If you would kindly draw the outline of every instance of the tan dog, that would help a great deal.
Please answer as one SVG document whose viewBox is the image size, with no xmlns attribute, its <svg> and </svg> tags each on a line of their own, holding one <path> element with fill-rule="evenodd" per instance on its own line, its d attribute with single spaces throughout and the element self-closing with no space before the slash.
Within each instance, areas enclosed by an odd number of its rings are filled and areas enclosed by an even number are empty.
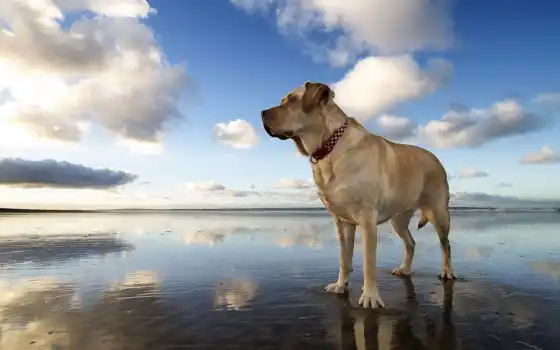
<svg viewBox="0 0 560 350">
<path fill-rule="evenodd" d="M 283 98 L 280 105 L 261 112 L 264 129 L 269 135 L 283 140 L 290 139 L 294 141 L 298 150 L 302 155 L 309 156 L 320 199 L 333 216 L 340 242 L 340 267 L 338 281 L 325 287 L 328 292 L 346 293 L 351 270 L 356 225 L 360 227 L 364 249 L 364 259 L 363 264 L 364 282 L 359 304 L 367 308 L 383 307 L 376 280 L 377 225 L 390 220 L 395 232 L 405 242 L 405 254 L 401 266 L 392 271 L 394 275 L 410 276 L 415 244 L 407 225 L 418 208 L 422 211 L 418 227 L 422 227 L 429 221 L 434 225 L 440 240 L 443 260 L 440 278 L 455 278 L 452 267 L 450 247 L 448 237 L 450 222 L 448 204 L 450 196 L 446 173 L 438 158 L 428 151 L 416 146 L 395 143 L 369 132 L 356 120 L 347 116 L 334 101 L 334 94 L 328 86 L 320 83 L 307 82 L 302 86 L 297 88 Z"/>
</svg>

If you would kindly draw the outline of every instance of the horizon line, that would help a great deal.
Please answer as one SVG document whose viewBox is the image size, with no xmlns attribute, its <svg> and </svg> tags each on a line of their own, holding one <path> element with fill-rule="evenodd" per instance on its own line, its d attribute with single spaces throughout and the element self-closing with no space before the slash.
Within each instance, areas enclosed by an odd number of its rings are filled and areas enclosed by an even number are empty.
<svg viewBox="0 0 560 350">
<path fill-rule="evenodd" d="M 0 213 L 88 213 L 133 212 L 199 212 L 218 211 L 225 212 L 229 211 L 238 212 L 261 211 L 262 212 L 269 211 L 303 211 L 328 212 L 327 208 L 321 207 L 234 207 L 230 208 L 226 207 L 206 208 L 115 208 L 78 209 L 48 209 L 26 208 L 6 208 L 0 207 Z M 506 207 L 484 206 L 450 206 L 449 211 L 511 211 L 539 211 L 560 212 L 560 207 Z"/>
</svg>

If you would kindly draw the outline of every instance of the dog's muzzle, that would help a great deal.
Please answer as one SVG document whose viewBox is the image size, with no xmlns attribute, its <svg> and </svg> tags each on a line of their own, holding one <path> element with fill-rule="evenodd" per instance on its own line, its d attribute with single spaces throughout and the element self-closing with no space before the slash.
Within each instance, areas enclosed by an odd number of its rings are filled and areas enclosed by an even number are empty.
<svg viewBox="0 0 560 350">
<path fill-rule="evenodd" d="M 271 109 L 269 109 L 261 112 L 261 117 L 263 125 L 264 128 L 268 135 L 274 138 L 278 138 L 282 140 L 285 140 L 294 136 L 293 132 L 278 133 L 273 130 L 267 124 L 267 119 L 269 122 L 272 116 L 271 113 Z"/>
<path fill-rule="evenodd" d="M 267 134 L 272 137 L 274 138 L 278 138 L 282 140 L 285 140 L 293 136 L 293 134 L 291 133 L 282 134 L 278 134 L 273 131 L 267 125 L 263 123 L 264 128 Z"/>
</svg>

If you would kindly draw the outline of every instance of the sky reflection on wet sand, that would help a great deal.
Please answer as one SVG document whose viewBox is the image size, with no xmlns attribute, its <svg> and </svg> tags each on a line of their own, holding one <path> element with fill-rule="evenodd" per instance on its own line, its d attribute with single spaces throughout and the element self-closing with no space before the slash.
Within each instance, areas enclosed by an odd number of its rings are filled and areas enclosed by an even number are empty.
<svg viewBox="0 0 560 350">
<path fill-rule="evenodd" d="M 475 348 L 550 349 L 560 338 L 556 332 L 554 317 L 560 309 L 560 242 L 556 237 L 560 227 L 560 215 L 553 213 L 460 213 L 453 216 L 451 239 L 455 268 L 461 280 L 442 284 L 436 277 L 442 258 L 435 234 L 430 226 L 413 233 L 417 243 L 413 279 L 402 279 L 390 275 L 391 269 L 401 263 L 403 245 L 386 224 L 379 227 L 379 288 L 389 308 L 381 311 L 363 310 L 355 307 L 361 285 L 361 243 L 357 240 L 350 296 L 339 297 L 322 292 L 323 286 L 337 279 L 338 244 L 331 220 L 327 215 L 313 213 L 159 214 L 91 214 L 5 215 L 0 217 L 0 348 L 4 350 L 47 349 L 154 349 L 177 348 L 207 349 L 246 348 L 397 349 L 471 349 Z"/>
</svg>

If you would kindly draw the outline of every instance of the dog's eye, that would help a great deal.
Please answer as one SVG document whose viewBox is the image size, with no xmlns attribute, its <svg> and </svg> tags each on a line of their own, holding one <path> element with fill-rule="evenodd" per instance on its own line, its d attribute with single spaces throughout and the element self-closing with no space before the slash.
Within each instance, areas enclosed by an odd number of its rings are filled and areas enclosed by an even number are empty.
<svg viewBox="0 0 560 350">
<path fill-rule="evenodd" d="M 298 98 L 297 100 L 297 97 L 292 95 L 293 96 L 291 96 L 288 98 L 288 102 L 297 102 Z"/>
</svg>

